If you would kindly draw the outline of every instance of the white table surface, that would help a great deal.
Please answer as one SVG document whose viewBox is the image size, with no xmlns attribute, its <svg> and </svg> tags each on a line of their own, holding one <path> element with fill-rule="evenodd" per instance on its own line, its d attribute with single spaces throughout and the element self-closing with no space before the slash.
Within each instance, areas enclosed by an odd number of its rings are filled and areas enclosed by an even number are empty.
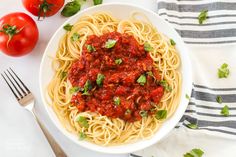
<svg viewBox="0 0 236 157">
<path fill-rule="evenodd" d="M 2 79 L 0 79 L 0 155 L 2 157 L 50 157 L 54 156 L 46 140 L 30 113 L 29 113 L 18 105 L 14 97 Z M 39 117 L 56 139 L 70 157 L 107 157 L 112 155 L 94 152 L 78 146 L 73 143 L 68 139 L 63 136 L 50 120 L 44 108 L 40 99 L 39 84 L 38 82 L 40 62 L 45 48 L 50 38 L 56 30 L 67 18 L 62 18 L 59 13 L 42 21 L 36 21 L 40 34 L 39 40 L 34 50 L 29 55 L 18 58 L 10 57 L 0 53 L 0 72 L 3 72 L 6 68 L 11 67 L 14 69 L 33 93 L 37 101 L 36 106 L 36 111 Z M 19 11 L 24 12 L 30 15 L 22 6 L 21 0 L 1 0 L 0 5 L 0 17 L 8 13 Z M 155 0 L 104 0 L 104 3 L 117 2 L 125 2 L 143 6 L 152 10 L 156 10 L 156 5 Z M 129 155 L 125 154 L 123 155 L 117 155 L 117 157 L 125 157 Z M 82 8 L 86 8 L 90 5 L 88 4 Z M 32 16 L 35 21 L 38 18 Z M 87 3 L 92 4 L 92 0 Z"/>
</svg>

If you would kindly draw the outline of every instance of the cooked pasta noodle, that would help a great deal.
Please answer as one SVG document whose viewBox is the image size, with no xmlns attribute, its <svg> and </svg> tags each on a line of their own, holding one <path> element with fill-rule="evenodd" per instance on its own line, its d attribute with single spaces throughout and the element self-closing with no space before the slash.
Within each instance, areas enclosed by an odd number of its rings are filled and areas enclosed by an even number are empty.
<svg viewBox="0 0 236 157">
<path fill-rule="evenodd" d="M 63 73 L 68 72 L 73 62 L 79 59 L 81 55 L 83 47 L 89 35 L 95 35 L 100 36 L 108 32 L 112 32 L 116 31 L 121 33 L 125 33 L 131 35 L 141 44 L 148 42 L 153 48 L 149 53 L 154 62 L 154 66 L 160 71 L 161 79 L 165 79 L 172 90 L 170 91 L 165 91 L 163 96 L 156 110 L 164 109 L 167 110 L 167 118 L 171 116 L 176 109 L 179 103 L 181 83 L 181 76 L 178 70 L 180 63 L 180 59 L 174 45 L 173 47 L 168 38 L 163 35 L 144 17 L 145 21 L 139 20 L 135 18 L 141 14 L 136 13 L 132 14 L 130 18 L 126 20 L 119 20 L 104 12 L 100 12 L 95 14 L 83 16 L 73 25 L 71 31 L 67 31 L 60 41 L 58 49 L 52 63 L 55 74 L 48 87 L 48 94 L 51 100 L 51 106 L 64 127 L 69 131 L 78 135 L 81 131 L 88 137 L 85 139 L 99 145 L 118 145 L 133 142 L 139 139 L 143 139 L 148 138 L 154 135 L 162 124 L 164 120 L 159 120 L 155 118 L 155 115 L 150 115 L 146 117 L 142 118 L 142 120 L 133 122 L 127 122 L 118 118 L 111 118 L 101 115 L 98 113 L 86 111 L 87 112 L 79 112 L 76 106 L 72 105 L 70 102 L 72 96 L 69 91 L 72 85 L 66 76 L 62 77 Z M 88 128 L 83 127 L 75 120 L 79 116 L 86 117 L 89 125 Z M 75 43 L 71 39 L 74 33 L 78 33 L 81 37 Z"/>
</svg>

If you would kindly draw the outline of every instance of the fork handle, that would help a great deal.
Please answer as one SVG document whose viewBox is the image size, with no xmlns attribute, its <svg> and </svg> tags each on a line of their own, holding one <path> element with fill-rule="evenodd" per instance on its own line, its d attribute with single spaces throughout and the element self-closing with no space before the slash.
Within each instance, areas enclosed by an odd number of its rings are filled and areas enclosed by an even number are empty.
<svg viewBox="0 0 236 157">
<path fill-rule="evenodd" d="M 37 117 L 34 111 L 35 110 L 31 111 L 31 112 L 35 118 L 41 129 L 50 145 L 56 157 L 67 157 L 66 153 L 63 150 L 53 137 L 46 128 L 40 121 Z"/>
</svg>

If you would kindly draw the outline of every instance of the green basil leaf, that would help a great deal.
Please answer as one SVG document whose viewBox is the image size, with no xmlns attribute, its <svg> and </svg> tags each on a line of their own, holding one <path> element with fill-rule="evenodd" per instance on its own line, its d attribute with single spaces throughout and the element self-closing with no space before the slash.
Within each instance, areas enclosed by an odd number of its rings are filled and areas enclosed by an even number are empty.
<svg viewBox="0 0 236 157">
<path fill-rule="evenodd" d="M 78 87 L 72 87 L 72 89 L 71 87 L 69 91 L 71 95 L 72 94 L 73 94 L 79 91 L 81 89 Z"/>
<path fill-rule="evenodd" d="M 72 25 L 68 23 L 69 24 L 66 24 L 63 28 L 67 31 L 71 31 L 72 27 L 74 26 Z"/>
<path fill-rule="evenodd" d="M 146 76 L 144 74 L 142 75 L 137 79 L 137 83 L 138 83 L 143 86 L 145 85 L 143 84 L 145 84 L 147 80 L 146 81 Z"/>
<path fill-rule="evenodd" d="M 189 123 L 191 124 L 187 124 L 187 127 L 191 129 L 197 129 L 198 127 L 198 125 L 196 124 Z"/>
<path fill-rule="evenodd" d="M 71 36 L 71 40 L 74 41 L 78 41 L 80 37 L 81 36 L 77 33 L 75 33 Z"/>
<path fill-rule="evenodd" d="M 88 137 L 87 136 L 84 132 L 83 132 L 79 132 L 79 140 L 83 140 Z"/>
<path fill-rule="evenodd" d="M 229 116 L 229 107 L 226 105 L 222 108 L 221 113 L 223 116 Z"/>
<path fill-rule="evenodd" d="M 118 40 L 109 39 L 108 40 L 105 44 L 105 48 L 109 49 L 115 46 L 115 45 L 117 41 Z"/>
<path fill-rule="evenodd" d="M 221 66 L 218 70 L 218 77 L 221 78 L 227 78 L 229 76 L 230 72 L 228 66 L 229 65 L 225 63 L 221 65 Z"/>
<path fill-rule="evenodd" d="M 222 104 L 223 101 L 221 96 L 217 96 L 216 99 L 216 101 L 220 104 Z"/>
<path fill-rule="evenodd" d="M 61 72 L 61 80 L 65 78 L 67 76 L 67 72 Z"/>
<path fill-rule="evenodd" d="M 87 49 L 89 53 L 90 52 L 96 51 L 95 47 L 91 45 L 87 45 Z"/>
<path fill-rule="evenodd" d="M 167 116 L 167 110 L 163 109 L 164 110 L 158 110 L 155 115 L 155 118 L 159 120 L 165 119 Z"/>
<path fill-rule="evenodd" d="M 99 73 L 97 76 L 96 82 L 98 86 L 102 86 L 103 82 L 103 81 L 105 78 L 105 76 L 104 75 Z"/>
<path fill-rule="evenodd" d="M 166 91 L 171 92 L 172 90 L 171 85 L 170 87 L 166 80 L 162 80 L 158 83 L 162 86 L 163 86 Z"/>
<path fill-rule="evenodd" d="M 93 0 L 95 6 L 96 5 L 102 4 L 103 0 Z"/>
<path fill-rule="evenodd" d="M 147 117 L 148 116 L 147 112 L 148 113 L 147 111 L 143 110 L 142 109 L 139 113 L 141 117 Z"/>
<path fill-rule="evenodd" d="M 187 94 L 185 95 L 186 99 L 190 100 L 190 96 Z"/>
<path fill-rule="evenodd" d="M 87 128 L 89 127 L 89 125 L 86 117 L 80 116 L 79 115 L 76 119 L 76 123 L 77 121 L 80 125 L 81 126 Z"/>
<path fill-rule="evenodd" d="M 64 17 L 68 17 L 72 16 L 78 12 L 81 8 L 81 6 L 78 0 L 73 0 L 75 1 L 69 2 L 64 6 L 64 7 L 61 13 L 61 15 L 66 16 Z"/>
<path fill-rule="evenodd" d="M 115 65 L 116 64 L 120 65 L 122 63 L 122 59 L 118 58 L 120 59 L 116 59 L 115 61 Z"/>
<path fill-rule="evenodd" d="M 207 18 L 208 10 L 202 10 L 199 15 L 198 18 L 199 24 L 203 24 L 203 23 Z"/>
<path fill-rule="evenodd" d="M 203 157 L 201 156 L 205 153 L 200 149 L 194 148 L 196 149 L 192 149 L 189 153 L 188 151 L 185 155 L 184 153 L 184 157 Z"/>
<path fill-rule="evenodd" d="M 128 108 L 125 113 L 126 114 L 130 114 L 131 112 L 130 108 L 129 110 Z"/>
<path fill-rule="evenodd" d="M 145 42 L 144 45 L 144 50 L 148 52 L 153 50 L 153 46 L 152 48 L 151 45 L 147 42 Z"/>
<path fill-rule="evenodd" d="M 85 84 L 83 90 L 84 88 L 82 95 L 90 95 L 88 91 L 92 89 L 92 85 L 90 80 L 87 80 Z"/>
<path fill-rule="evenodd" d="M 170 42 L 172 46 L 175 46 L 176 44 L 174 40 L 172 39 L 170 39 Z"/>
<path fill-rule="evenodd" d="M 121 101 L 119 97 L 114 97 L 113 100 L 115 105 L 118 105 L 116 106 L 120 105 Z"/>
</svg>

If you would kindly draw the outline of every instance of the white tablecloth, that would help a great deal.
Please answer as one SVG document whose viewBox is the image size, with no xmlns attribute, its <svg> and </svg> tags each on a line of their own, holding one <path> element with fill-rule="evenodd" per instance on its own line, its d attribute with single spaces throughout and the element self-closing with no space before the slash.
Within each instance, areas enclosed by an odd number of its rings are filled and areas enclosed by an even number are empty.
<svg viewBox="0 0 236 157">
<path fill-rule="evenodd" d="M 49 157 L 54 156 L 47 142 L 30 114 L 25 110 L 19 106 L 2 79 L 0 79 L 0 140 L 0 156 L 11 157 Z M 55 31 L 67 18 L 63 18 L 59 14 L 41 21 L 37 21 L 40 33 L 40 37 L 37 46 L 31 54 L 20 58 L 12 58 L 2 54 L 0 54 L 0 72 L 11 66 L 19 75 L 34 94 L 37 101 L 36 110 L 40 118 L 46 125 L 49 130 L 62 146 L 70 157 L 107 157 L 111 155 L 94 152 L 78 146 L 70 141 L 62 135 L 49 119 L 43 107 L 40 97 L 38 79 L 40 61 L 48 41 Z M 178 148 L 178 153 L 180 154 L 184 151 L 192 148 L 192 146 L 204 143 L 204 150 L 206 150 L 218 152 L 223 146 L 227 147 L 228 152 L 232 151 L 233 145 L 236 145 L 235 141 L 226 140 L 218 138 L 205 139 L 200 133 L 192 137 L 197 138 L 196 143 L 192 143 L 188 146 L 185 145 L 176 147 L 176 143 L 172 142 L 172 147 L 166 147 L 162 143 L 162 151 L 177 151 L 172 148 Z M 196 51 L 191 51 L 192 58 L 197 58 L 198 54 L 205 53 L 211 53 L 213 58 L 219 60 L 220 62 L 226 62 L 233 66 L 231 69 L 231 73 L 236 73 L 236 68 L 235 64 L 230 62 L 232 57 L 236 58 L 236 46 L 229 46 L 222 48 L 203 48 L 201 49 L 189 48 Z M 0 17 L 7 13 L 19 11 L 27 12 L 23 7 L 20 0 L 2 0 L 0 3 Z M 104 0 L 104 3 L 115 2 L 123 2 L 136 4 L 150 9 L 156 11 L 156 0 Z M 209 71 L 215 71 L 218 65 L 208 65 Z M 117 155 L 117 157 L 125 157 L 129 154 Z M 224 57 L 220 57 L 221 53 L 226 50 Z M 210 58 L 203 58 L 201 59 L 210 62 Z M 32 17 L 36 20 L 38 17 Z M 88 5 L 83 7 L 90 6 Z M 208 153 L 209 157 L 210 153 Z"/>
</svg>

